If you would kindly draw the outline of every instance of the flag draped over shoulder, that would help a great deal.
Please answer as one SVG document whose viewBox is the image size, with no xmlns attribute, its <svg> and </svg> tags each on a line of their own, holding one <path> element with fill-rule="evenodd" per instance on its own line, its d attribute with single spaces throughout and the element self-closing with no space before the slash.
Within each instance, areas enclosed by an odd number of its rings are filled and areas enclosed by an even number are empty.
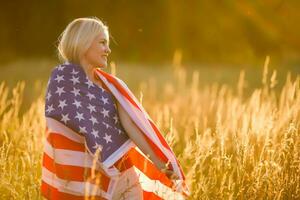
<svg viewBox="0 0 300 200">
<path fill-rule="evenodd" d="M 95 69 L 95 74 L 103 84 L 102 88 L 94 84 L 89 80 L 80 66 L 74 64 L 66 63 L 57 67 L 53 70 L 48 83 L 45 110 L 47 138 L 44 144 L 44 150 L 42 172 L 42 181 L 41 188 L 43 196 L 49 199 L 85 199 L 91 197 L 95 199 L 114 199 L 124 192 L 120 186 L 121 178 L 128 174 L 132 181 L 136 181 L 141 195 L 134 199 L 185 199 L 189 194 L 184 175 L 180 165 L 171 149 L 151 119 L 126 85 L 122 80 L 99 69 Z M 181 179 L 177 180 L 171 180 L 157 169 L 154 165 L 132 141 L 128 136 L 122 126 L 118 117 L 115 101 L 119 102 L 128 113 L 132 120 L 145 136 L 147 141 L 158 157 L 166 162 L 170 162 L 169 168 L 175 172 Z"/>
<path fill-rule="evenodd" d="M 161 158 L 164 162 L 170 162 L 170 169 L 174 171 L 180 178 L 180 181 L 176 181 L 177 183 L 177 191 L 186 195 L 190 194 L 188 188 L 185 182 L 185 177 L 182 169 L 175 155 L 154 123 L 142 106 L 124 82 L 120 79 L 105 72 L 98 68 L 96 69 L 96 73 L 102 81 L 109 89 L 123 107 L 126 110 L 133 121 L 142 132 L 143 132 L 147 139 L 147 141 L 153 149 L 157 156 Z"/>
</svg>

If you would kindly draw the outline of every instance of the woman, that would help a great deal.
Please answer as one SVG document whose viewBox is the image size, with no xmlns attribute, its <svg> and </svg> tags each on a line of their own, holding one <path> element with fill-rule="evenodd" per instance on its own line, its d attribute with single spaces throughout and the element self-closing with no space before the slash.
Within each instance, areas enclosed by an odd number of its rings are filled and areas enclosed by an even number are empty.
<svg viewBox="0 0 300 200">
<path fill-rule="evenodd" d="M 137 157 L 143 155 L 140 159 L 147 163 L 147 167 L 152 169 L 154 173 L 160 174 L 160 182 L 166 181 L 162 187 L 174 185 L 171 180 L 182 179 L 172 169 L 166 157 L 160 156 L 157 152 L 167 152 L 158 149 L 154 150 L 155 146 L 137 125 L 139 121 L 130 114 L 129 108 L 119 95 L 113 84 L 106 80 L 115 80 L 115 86 L 132 95 L 126 84 L 119 79 L 108 74 L 98 68 L 107 68 L 107 59 L 111 51 L 109 47 L 109 34 L 108 27 L 102 23 L 100 19 L 95 18 L 79 18 L 74 20 L 69 24 L 61 35 L 58 47 L 59 56 L 64 63 L 53 69 L 48 83 L 45 108 L 45 114 L 48 134 L 44 150 L 41 188 L 43 196 L 49 199 L 82 199 L 86 196 L 102 199 L 152 199 L 155 195 L 153 191 L 146 193 L 142 187 L 139 178 L 129 165 L 139 166 L 139 161 L 134 161 Z M 134 188 L 134 179 L 139 187 Z M 127 188 L 132 188 L 128 193 Z M 170 148 L 168 154 L 172 154 Z M 128 183 L 125 188 L 124 182 Z M 159 139 L 164 142 L 163 138 Z"/>
</svg>

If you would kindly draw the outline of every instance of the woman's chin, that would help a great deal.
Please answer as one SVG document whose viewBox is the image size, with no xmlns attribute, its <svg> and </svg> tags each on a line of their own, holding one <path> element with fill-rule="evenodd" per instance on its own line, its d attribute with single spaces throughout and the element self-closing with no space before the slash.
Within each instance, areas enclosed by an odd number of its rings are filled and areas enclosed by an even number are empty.
<svg viewBox="0 0 300 200">
<path fill-rule="evenodd" d="M 107 63 L 100 63 L 100 65 L 99 63 L 97 67 L 103 68 L 107 68 Z"/>
</svg>

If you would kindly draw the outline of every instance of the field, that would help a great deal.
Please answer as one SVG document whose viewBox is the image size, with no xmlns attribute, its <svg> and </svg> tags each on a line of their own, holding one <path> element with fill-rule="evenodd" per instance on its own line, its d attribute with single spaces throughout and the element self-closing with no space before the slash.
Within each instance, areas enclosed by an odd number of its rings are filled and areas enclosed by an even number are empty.
<svg viewBox="0 0 300 200">
<path fill-rule="evenodd" d="M 220 74 L 214 69 L 185 68 L 175 59 L 173 65 L 162 68 L 141 68 L 137 66 L 131 68 L 112 63 L 112 71 L 125 81 L 142 103 L 146 110 L 162 132 L 173 149 L 183 167 L 192 194 L 190 199 L 300 199 L 300 136 L 299 132 L 300 112 L 300 76 L 296 73 L 287 73 L 270 70 L 268 57 L 260 68 L 250 71 L 250 80 L 247 70 L 222 69 L 222 77 L 216 77 Z M 44 112 L 44 91 L 50 68 L 56 62 L 54 61 L 19 61 L 1 70 L 0 101 L 0 199 L 41 199 L 39 188 L 41 172 L 41 162 L 45 127 Z M 15 84 L 19 80 L 25 80 Z"/>
</svg>

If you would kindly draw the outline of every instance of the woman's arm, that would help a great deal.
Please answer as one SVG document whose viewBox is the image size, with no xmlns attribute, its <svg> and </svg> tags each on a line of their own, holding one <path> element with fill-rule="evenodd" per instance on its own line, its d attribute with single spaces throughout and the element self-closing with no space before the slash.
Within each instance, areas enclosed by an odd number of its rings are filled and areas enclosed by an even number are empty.
<svg viewBox="0 0 300 200">
<path fill-rule="evenodd" d="M 165 167 L 165 163 L 160 160 L 155 154 L 148 143 L 147 142 L 144 135 L 143 134 L 136 126 L 132 121 L 130 117 L 118 101 L 117 102 L 118 111 L 121 123 L 125 130 L 128 135 L 133 141 L 142 151 L 146 156 L 150 158 L 159 169 L 161 169 Z"/>
<path fill-rule="evenodd" d="M 121 123 L 125 130 L 128 135 L 133 141 L 142 151 L 145 155 L 149 157 L 157 167 L 159 169 L 164 173 L 171 179 L 177 179 L 179 178 L 173 171 L 166 169 L 166 164 L 157 157 L 146 140 L 145 137 L 132 121 L 130 117 L 118 101 L 116 101 L 117 103 L 118 111 Z"/>
</svg>

